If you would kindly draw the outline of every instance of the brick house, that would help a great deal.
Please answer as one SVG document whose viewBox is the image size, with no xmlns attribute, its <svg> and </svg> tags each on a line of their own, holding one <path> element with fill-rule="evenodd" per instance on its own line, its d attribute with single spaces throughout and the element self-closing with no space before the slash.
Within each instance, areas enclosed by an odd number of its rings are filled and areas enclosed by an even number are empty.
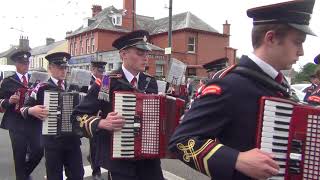
<svg viewBox="0 0 320 180">
<path fill-rule="evenodd" d="M 164 48 L 166 48 L 168 43 L 168 26 L 169 22 L 168 17 L 157 19 L 150 17 L 135 14 L 136 0 L 123 0 L 123 9 L 117 9 L 111 6 L 104 9 L 100 6 L 96 5 L 92 6 L 92 17 L 84 19 L 84 24 L 77 29 L 71 32 L 67 32 L 68 50 L 72 57 L 74 66 L 84 66 L 87 70 L 91 60 L 96 59 L 106 61 L 112 64 L 107 65 L 108 70 L 112 70 L 118 68 L 122 61 L 114 56 L 110 56 L 110 52 L 115 50 L 111 45 L 114 40 L 123 34 L 138 29 L 143 29 L 149 31 L 150 35 L 150 41 L 153 50 L 148 57 L 149 60 L 147 69 L 148 73 L 158 76 L 164 76 L 167 70 L 168 58 L 164 53 Z M 226 57 L 229 59 L 229 64 L 235 63 L 236 50 L 229 46 L 230 36 L 230 25 L 226 22 L 223 26 L 223 32 L 222 34 L 190 12 L 173 15 L 172 20 L 173 39 L 172 57 L 184 62 L 188 65 L 186 76 L 198 76 L 205 77 L 208 75 L 202 65 L 207 63 L 215 59 Z M 110 58 L 113 59 L 111 63 Z"/>
</svg>

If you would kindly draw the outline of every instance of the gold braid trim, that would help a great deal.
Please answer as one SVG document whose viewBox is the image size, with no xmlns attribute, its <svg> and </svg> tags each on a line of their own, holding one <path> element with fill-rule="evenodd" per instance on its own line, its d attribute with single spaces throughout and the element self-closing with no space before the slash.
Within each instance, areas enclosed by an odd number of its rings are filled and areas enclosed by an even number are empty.
<svg viewBox="0 0 320 180">
<path fill-rule="evenodd" d="M 203 162 L 206 174 L 210 177 L 212 177 L 210 173 L 208 165 L 208 160 L 214 155 L 212 154 L 216 154 L 214 153 L 224 145 L 221 144 L 216 145 L 203 159 Z"/>
<path fill-rule="evenodd" d="M 91 121 L 96 117 L 94 116 L 90 117 L 86 114 L 82 116 L 83 117 L 79 116 L 77 118 L 77 120 L 79 123 L 80 128 L 85 128 L 86 131 L 88 135 L 92 136 L 92 133 L 90 131 L 89 125 Z"/>
<path fill-rule="evenodd" d="M 92 123 L 98 120 L 100 118 L 95 118 L 89 122 L 89 131 L 91 135 L 92 136 L 93 136 L 92 127 Z"/>
<path fill-rule="evenodd" d="M 199 163 L 197 159 L 197 156 L 210 144 L 215 142 L 214 140 L 210 139 L 205 142 L 198 150 L 194 150 L 195 142 L 195 140 L 193 139 L 189 139 L 188 143 L 186 145 L 179 143 L 177 144 L 177 148 L 181 151 L 183 151 L 183 160 L 186 162 L 190 162 L 190 158 L 192 158 L 194 162 L 195 166 L 198 171 L 202 172 L 202 170 L 200 168 Z"/>
</svg>

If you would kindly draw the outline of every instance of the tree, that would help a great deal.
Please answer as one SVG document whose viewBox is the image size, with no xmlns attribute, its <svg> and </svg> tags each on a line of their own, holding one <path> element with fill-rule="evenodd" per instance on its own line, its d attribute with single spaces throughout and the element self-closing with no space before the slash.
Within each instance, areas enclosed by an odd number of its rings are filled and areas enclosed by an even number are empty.
<svg viewBox="0 0 320 180">
<path fill-rule="evenodd" d="M 309 82 L 310 76 L 314 74 L 317 67 L 317 65 L 313 63 L 308 63 L 304 65 L 301 71 L 296 74 L 292 80 L 293 84 L 300 83 L 302 83 Z"/>
</svg>

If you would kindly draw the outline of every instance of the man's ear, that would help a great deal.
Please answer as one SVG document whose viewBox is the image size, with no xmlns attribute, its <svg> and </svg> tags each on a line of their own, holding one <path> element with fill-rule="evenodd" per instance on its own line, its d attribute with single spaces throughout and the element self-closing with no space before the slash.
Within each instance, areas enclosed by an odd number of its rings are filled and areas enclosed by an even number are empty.
<svg viewBox="0 0 320 180">
<path fill-rule="evenodd" d="M 125 59 L 127 55 L 127 50 L 123 49 L 125 50 L 120 50 L 119 52 L 121 59 Z"/>
<path fill-rule="evenodd" d="M 276 42 L 276 38 L 275 31 L 271 30 L 269 31 L 267 31 L 264 37 L 264 43 L 267 45 L 271 45 L 275 43 Z"/>
</svg>

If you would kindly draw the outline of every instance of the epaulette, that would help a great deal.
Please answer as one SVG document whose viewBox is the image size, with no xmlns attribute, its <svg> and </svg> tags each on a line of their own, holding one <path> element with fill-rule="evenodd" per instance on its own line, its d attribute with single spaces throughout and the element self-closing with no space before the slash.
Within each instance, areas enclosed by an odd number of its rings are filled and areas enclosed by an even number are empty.
<svg viewBox="0 0 320 180">
<path fill-rule="evenodd" d="M 222 93 L 222 89 L 219 85 L 215 84 L 209 84 L 211 85 L 207 85 L 202 91 L 201 90 L 200 97 L 210 94 L 217 95 L 221 95 Z"/>
<path fill-rule="evenodd" d="M 101 86 L 101 82 L 102 82 L 100 78 L 96 78 L 95 82 L 100 88 Z"/>
<path fill-rule="evenodd" d="M 236 69 L 234 68 L 238 65 L 232 65 L 228 67 L 217 72 L 213 75 L 212 79 L 220 79 L 224 77 L 234 69 Z"/>
<path fill-rule="evenodd" d="M 309 96 L 308 98 L 308 102 L 309 101 L 317 103 L 320 103 L 320 97 L 316 96 Z"/>
</svg>

